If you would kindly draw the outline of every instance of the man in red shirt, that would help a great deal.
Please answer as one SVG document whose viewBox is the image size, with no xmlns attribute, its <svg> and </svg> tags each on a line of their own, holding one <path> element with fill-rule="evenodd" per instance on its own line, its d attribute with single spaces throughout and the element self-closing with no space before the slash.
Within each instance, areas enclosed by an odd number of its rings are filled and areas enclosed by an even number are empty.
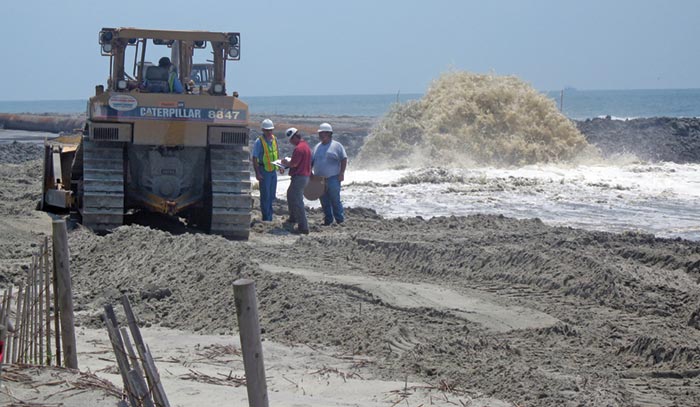
<svg viewBox="0 0 700 407">
<path fill-rule="evenodd" d="M 311 173 L 311 151 L 307 142 L 303 139 L 301 133 L 294 127 L 287 129 L 285 134 L 288 139 L 295 147 L 290 161 L 286 159 L 282 160 L 282 164 L 290 168 L 291 181 L 287 191 L 287 198 L 289 213 L 288 223 L 297 223 L 298 227 L 291 233 L 300 234 L 309 234 L 308 224 L 303 198 L 303 192 L 309 181 Z"/>
</svg>

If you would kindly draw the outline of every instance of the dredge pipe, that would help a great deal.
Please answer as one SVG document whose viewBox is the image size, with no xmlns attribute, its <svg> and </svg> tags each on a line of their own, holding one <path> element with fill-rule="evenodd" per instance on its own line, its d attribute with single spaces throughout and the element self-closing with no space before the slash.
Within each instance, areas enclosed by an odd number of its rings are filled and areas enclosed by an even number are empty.
<svg viewBox="0 0 700 407">
<path fill-rule="evenodd" d="M 84 115 L 79 116 L 61 115 L 16 114 L 0 113 L 0 128 L 15 130 L 19 130 L 56 133 L 65 132 L 71 132 L 76 129 L 81 129 L 84 127 L 85 119 Z"/>
</svg>

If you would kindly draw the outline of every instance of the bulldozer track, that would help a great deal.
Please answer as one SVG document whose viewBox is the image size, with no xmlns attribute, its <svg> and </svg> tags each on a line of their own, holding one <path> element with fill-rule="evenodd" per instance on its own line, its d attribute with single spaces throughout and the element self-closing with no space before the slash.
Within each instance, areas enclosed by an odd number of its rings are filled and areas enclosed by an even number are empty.
<svg viewBox="0 0 700 407">
<path fill-rule="evenodd" d="M 211 173 L 211 232 L 235 239 L 248 239 L 250 229 L 252 201 L 250 195 L 251 181 L 250 183 L 249 155 L 247 147 L 238 146 L 234 147 L 212 147 L 210 151 Z"/>
<path fill-rule="evenodd" d="M 123 225 L 124 209 L 124 149 L 122 143 L 103 143 L 83 140 L 83 163 L 82 204 L 81 212 L 84 225 L 96 231 L 108 231 Z"/>
</svg>

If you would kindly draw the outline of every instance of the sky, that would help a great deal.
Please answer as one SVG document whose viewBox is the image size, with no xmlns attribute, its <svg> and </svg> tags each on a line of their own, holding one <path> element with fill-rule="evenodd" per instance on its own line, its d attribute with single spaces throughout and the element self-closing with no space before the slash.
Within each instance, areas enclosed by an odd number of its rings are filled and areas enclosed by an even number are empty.
<svg viewBox="0 0 700 407">
<path fill-rule="evenodd" d="M 0 100 L 59 100 L 88 98 L 96 85 L 105 83 L 109 72 L 109 58 L 101 56 L 97 38 L 101 27 L 129 27 L 182 30 L 241 32 L 241 60 L 227 63 L 227 88 L 248 96 L 424 93 L 432 81 L 449 70 L 517 76 L 543 92 L 570 87 L 581 89 L 645 89 L 700 88 L 700 0 L 583 0 L 430 0 L 354 0 L 348 1 L 314 0 L 185 1 L 3 0 L 0 28 L 0 77 L 5 78 L 0 95 Z"/>
</svg>

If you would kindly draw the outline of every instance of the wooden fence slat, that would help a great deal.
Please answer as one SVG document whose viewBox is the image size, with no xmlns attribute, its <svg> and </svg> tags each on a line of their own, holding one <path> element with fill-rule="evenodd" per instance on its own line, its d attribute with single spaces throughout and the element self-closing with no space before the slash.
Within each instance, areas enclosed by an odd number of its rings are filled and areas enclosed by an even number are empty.
<svg viewBox="0 0 700 407">
<path fill-rule="evenodd" d="M 130 370 L 131 370 L 127 356 L 124 350 L 123 342 L 118 329 L 118 324 L 112 306 L 108 304 L 104 306 L 104 320 L 115 355 L 120 374 L 124 383 L 124 388 L 132 406 L 139 407 L 136 401 L 134 389 L 131 385 L 127 375 Z"/>
<path fill-rule="evenodd" d="M 17 305 L 15 322 L 16 328 L 15 332 L 13 336 L 13 350 L 12 356 L 11 363 L 18 363 L 18 357 L 19 353 L 18 350 L 21 345 L 21 317 L 23 294 L 23 282 L 20 281 L 19 286 L 17 300 Z"/>
<path fill-rule="evenodd" d="M 145 382 L 143 376 L 139 375 L 135 369 L 133 369 L 127 373 L 127 376 L 131 387 L 134 389 L 136 398 L 142 403 L 143 407 L 154 407 L 153 401 L 151 400 L 149 392 Z"/>
<path fill-rule="evenodd" d="M 12 353 L 14 337 L 14 324 L 11 318 L 11 308 L 12 302 L 14 285 L 10 285 L 8 292 L 8 296 L 7 301 L 5 305 L 6 317 L 6 324 L 7 334 L 5 342 L 4 357 L 4 363 L 8 364 L 12 364 Z"/>
<path fill-rule="evenodd" d="M 36 336 L 37 330 L 37 300 L 38 296 L 37 289 L 37 283 L 38 257 L 35 253 L 33 257 L 30 280 L 32 289 L 31 299 L 30 326 L 29 325 L 30 333 L 30 359 L 32 364 L 38 364 L 38 349 Z"/>
<path fill-rule="evenodd" d="M 43 280 L 44 272 L 44 256 L 40 249 L 38 257 L 39 263 L 37 271 L 37 277 L 38 294 L 37 298 L 38 304 L 38 341 L 39 357 L 38 355 L 39 364 L 44 364 L 44 329 L 43 290 L 44 284 Z"/>
<path fill-rule="evenodd" d="M 125 327 L 120 327 L 121 334 L 125 347 L 130 359 L 132 368 L 137 371 L 139 375 L 143 376 L 143 372 L 140 366 L 139 360 L 135 352 L 128 334 L 128 329 Z"/>
<path fill-rule="evenodd" d="M 161 382 L 160 377 L 154 362 L 150 355 L 150 352 L 144 342 L 129 300 L 127 296 L 123 294 L 122 302 L 126 316 L 128 325 L 130 329 L 136 348 L 143 363 L 144 371 L 150 388 L 154 396 L 154 401 L 158 407 L 170 407 L 168 400 Z"/>
<path fill-rule="evenodd" d="M 22 316 L 22 325 L 20 353 L 21 357 L 20 359 L 20 363 L 28 363 L 29 338 L 29 334 L 28 330 L 29 326 L 29 318 L 30 298 L 31 288 L 28 283 L 25 289 L 24 294 Z"/>
</svg>

